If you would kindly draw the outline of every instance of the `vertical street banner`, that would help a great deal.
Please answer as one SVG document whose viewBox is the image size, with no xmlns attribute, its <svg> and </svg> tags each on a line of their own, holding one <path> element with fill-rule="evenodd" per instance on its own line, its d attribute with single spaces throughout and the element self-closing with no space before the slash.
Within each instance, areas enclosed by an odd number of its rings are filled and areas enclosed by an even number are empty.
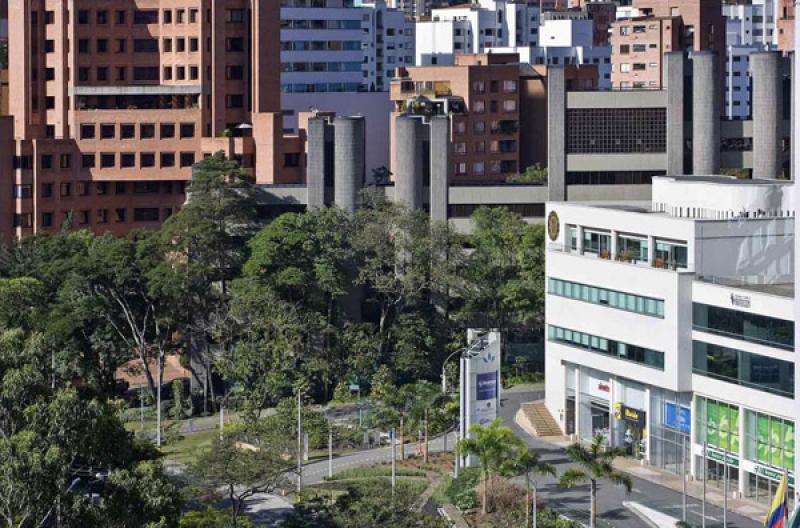
<svg viewBox="0 0 800 528">
<path fill-rule="evenodd" d="M 468 335 L 471 339 L 461 358 L 460 425 L 460 438 L 471 436 L 468 432 L 472 424 L 486 426 L 499 416 L 498 409 L 500 398 L 501 374 L 501 334 L 496 331 L 481 332 L 471 330 Z M 477 457 L 467 457 L 466 465 L 471 466 L 477 464 Z"/>
</svg>

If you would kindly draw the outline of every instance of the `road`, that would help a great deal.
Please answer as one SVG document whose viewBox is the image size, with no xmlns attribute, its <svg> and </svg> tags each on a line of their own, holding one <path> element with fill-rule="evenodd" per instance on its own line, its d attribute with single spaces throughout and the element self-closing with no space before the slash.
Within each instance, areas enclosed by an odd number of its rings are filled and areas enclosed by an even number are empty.
<svg viewBox="0 0 800 528">
<path fill-rule="evenodd" d="M 598 494 L 598 510 L 601 519 L 618 528 L 639 528 L 648 526 L 621 504 L 625 501 L 636 502 L 677 518 L 681 518 L 682 504 L 682 494 L 665 487 L 634 477 L 632 493 L 626 494 L 623 488 L 608 482 L 600 482 Z M 525 439 L 528 446 L 542 453 L 542 460 L 554 465 L 559 473 L 572 466 L 561 449 L 531 436 L 515 423 L 514 418 L 522 403 L 544 398 L 543 392 L 517 391 L 504 391 L 501 406 L 501 416 L 506 424 L 521 438 Z M 561 489 L 554 478 L 536 476 L 540 496 L 547 501 L 551 501 L 560 509 L 567 509 L 583 514 L 589 510 L 589 495 L 588 486 L 582 486 L 569 490 Z M 333 459 L 333 473 L 347 469 L 391 461 L 391 448 L 386 447 L 357 453 Z M 328 460 L 307 464 L 304 469 L 303 481 L 306 485 L 320 483 L 328 473 Z M 687 502 L 689 522 L 697 526 L 701 525 L 701 503 L 690 497 Z M 706 528 L 722 527 L 722 509 L 708 504 Z M 758 528 L 759 524 L 749 519 L 730 513 L 728 519 L 728 528 Z M 439 451 L 443 447 L 441 438 L 431 441 L 431 452 Z M 448 439 L 448 447 L 452 449 L 454 438 L 452 434 Z M 411 445 L 406 448 L 408 452 L 415 448 Z"/>
</svg>

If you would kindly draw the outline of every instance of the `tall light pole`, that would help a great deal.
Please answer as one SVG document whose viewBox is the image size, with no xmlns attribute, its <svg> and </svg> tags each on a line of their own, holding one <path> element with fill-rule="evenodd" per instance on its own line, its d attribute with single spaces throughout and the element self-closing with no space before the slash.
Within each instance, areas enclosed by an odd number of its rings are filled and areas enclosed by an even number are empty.
<svg viewBox="0 0 800 528">
<path fill-rule="evenodd" d="M 302 486 L 302 455 L 303 457 L 302 448 L 302 394 L 299 388 L 297 391 L 297 470 L 298 474 L 297 479 L 297 492 L 300 493 Z"/>
<path fill-rule="evenodd" d="M 161 424 L 162 418 L 162 397 L 163 365 L 164 356 L 163 351 L 159 350 L 158 356 L 157 369 L 157 407 L 156 411 L 157 417 L 156 446 L 160 448 L 162 444 L 162 428 Z M 147 368 L 149 368 L 148 364 Z"/>
<path fill-rule="evenodd" d="M 391 453 L 391 457 L 392 461 L 391 466 L 391 480 L 392 494 L 394 497 L 396 485 L 396 431 L 393 427 L 390 431 Z"/>
</svg>

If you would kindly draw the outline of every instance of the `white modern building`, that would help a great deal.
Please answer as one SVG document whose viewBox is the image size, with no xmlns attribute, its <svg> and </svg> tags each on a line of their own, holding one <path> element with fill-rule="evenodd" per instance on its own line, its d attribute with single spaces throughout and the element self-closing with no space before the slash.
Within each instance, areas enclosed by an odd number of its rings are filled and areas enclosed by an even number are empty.
<svg viewBox="0 0 800 528">
<path fill-rule="evenodd" d="M 793 279 L 794 207 L 792 184 L 773 180 L 744 180 L 713 177 L 653 177 L 652 202 L 619 204 L 549 203 L 547 207 L 546 310 L 546 406 L 564 433 L 586 442 L 598 434 L 654 467 L 702 478 L 705 464 L 711 485 L 718 485 L 727 463 L 733 492 L 762 503 L 770 502 L 785 468 L 789 471 L 792 494 L 799 463 L 795 457 L 795 422 L 796 418 Z"/>
<path fill-rule="evenodd" d="M 750 78 L 748 73 L 749 57 L 752 52 L 778 50 L 777 11 L 779 3 L 775 0 L 754 0 L 748 4 L 724 4 L 722 8 L 726 21 L 726 40 L 727 46 L 725 94 L 725 116 L 729 119 L 747 119 L 750 115 Z"/>
<path fill-rule="evenodd" d="M 385 0 L 376 0 L 370 3 L 351 0 L 282 0 L 281 15 L 281 61 L 282 67 L 281 84 L 283 93 L 347 92 L 387 91 L 396 67 L 414 64 L 414 25 L 402 11 L 387 7 Z"/>
<path fill-rule="evenodd" d="M 498 48 L 539 45 L 539 7 L 525 2 L 518 3 L 505 0 L 479 0 L 472 4 L 464 4 L 431 10 L 430 20 L 418 21 L 416 25 L 415 62 L 416 66 L 435 65 L 453 65 L 455 53 L 486 53 Z"/>
<path fill-rule="evenodd" d="M 593 41 L 594 29 L 593 22 L 586 11 L 553 11 L 542 13 L 538 45 L 510 47 L 497 49 L 496 51 L 518 53 L 521 61 L 533 64 L 562 65 L 596 65 L 598 69 L 598 87 L 602 90 L 611 88 L 611 46 L 594 46 Z"/>
</svg>

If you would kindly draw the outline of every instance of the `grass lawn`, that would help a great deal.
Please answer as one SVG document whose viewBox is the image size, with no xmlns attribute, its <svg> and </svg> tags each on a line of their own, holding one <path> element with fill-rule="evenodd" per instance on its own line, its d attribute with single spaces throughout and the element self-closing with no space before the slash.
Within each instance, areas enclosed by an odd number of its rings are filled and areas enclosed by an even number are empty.
<svg viewBox="0 0 800 528">
<path fill-rule="evenodd" d="M 188 434 L 184 434 L 182 438 L 174 443 L 163 446 L 161 450 L 165 457 L 176 462 L 186 464 L 190 464 L 194 462 L 201 451 L 206 448 L 211 446 L 213 438 L 218 437 L 219 433 L 217 430 L 209 430 L 200 432 Z"/>
<path fill-rule="evenodd" d="M 350 469 L 337 473 L 331 478 L 325 476 L 325 480 L 333 480 L 356 479 L 378 477 L 391 477 L 391 465 L 387 466 L 379 466 L 363 468 L 356 468 Z M 424 477 L 427 475 L 424 471 L 402 468 L 396 468 L 396 475 L 399 477 Z"/>
</svg>

